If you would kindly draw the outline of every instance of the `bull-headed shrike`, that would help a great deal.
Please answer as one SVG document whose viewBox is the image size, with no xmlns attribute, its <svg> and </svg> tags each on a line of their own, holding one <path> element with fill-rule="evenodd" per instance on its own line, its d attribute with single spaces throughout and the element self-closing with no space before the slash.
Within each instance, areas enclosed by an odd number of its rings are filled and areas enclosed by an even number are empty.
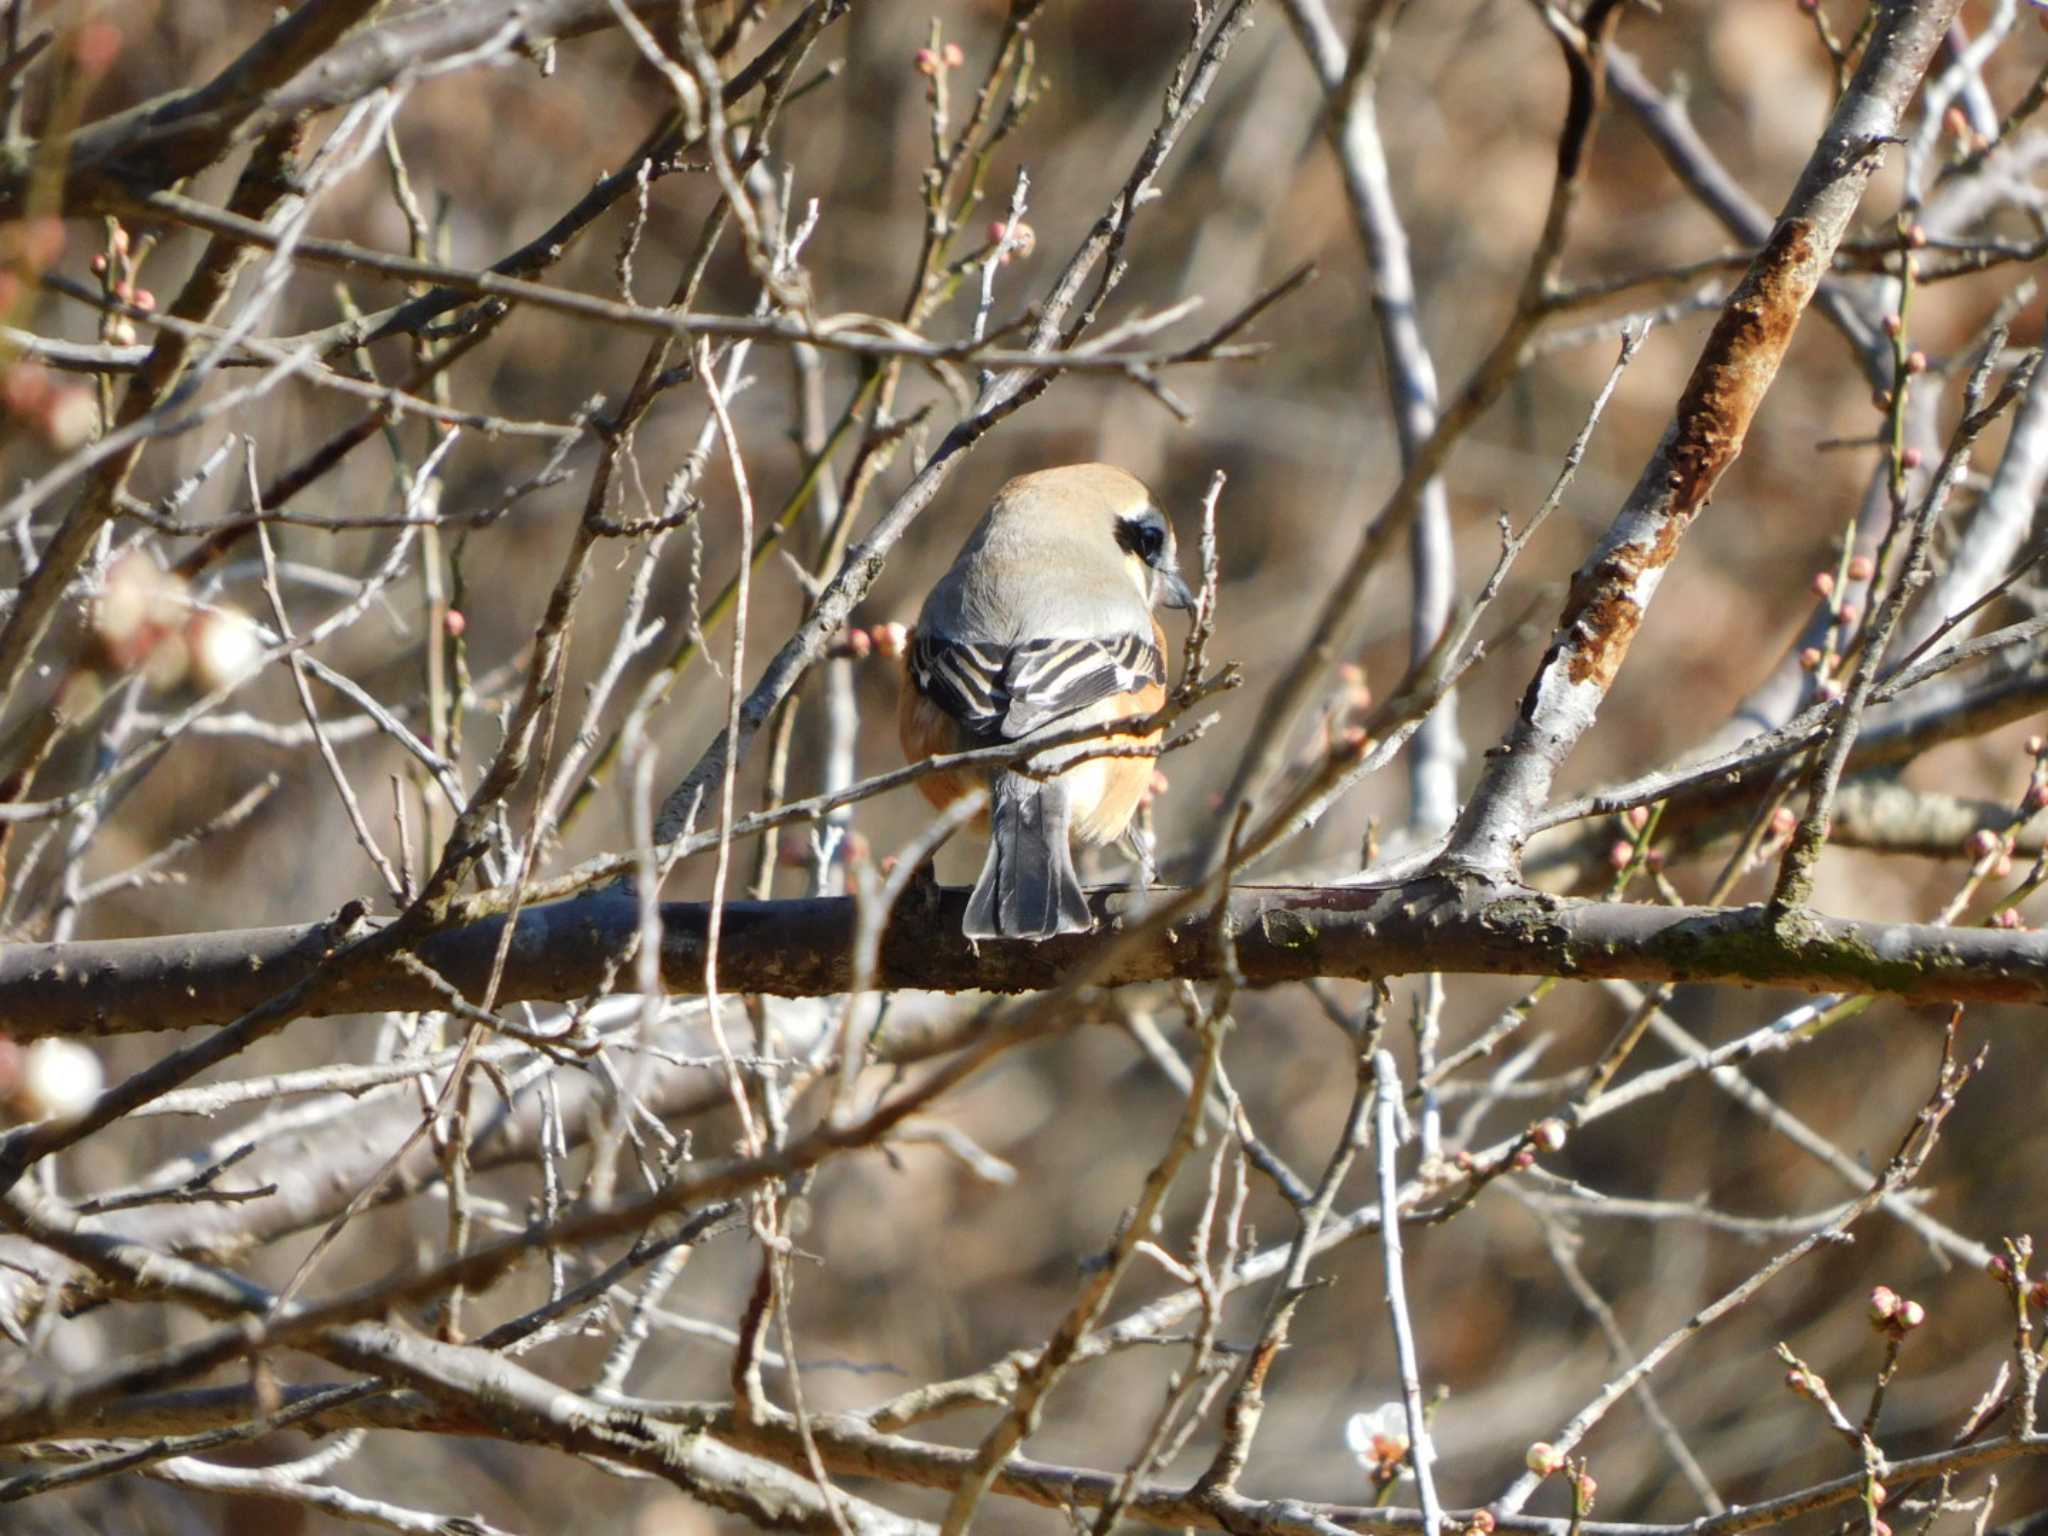
<svg viewBox="0 0 2048 1536">
<path fill-rule="evenodd" d="M 910 760 L 1021 741 L 1032 735 L 1149 716 L 1165 701 L 1167 640 L 1153 613 L 1155 605 L 1192 609 L 1194 597 L 1178 570 L 1173 529 L 1139 480 L 1112 465 L 1080 464 L 1030 473 L 1005 484 L 957 557 L 924 602 L 909 649 L 898 729 Z M 987 855 L 962 923 L 966 937 L 1038 940 L 1093 927 L 1071 852 L 1070 836 L 1101 845 L 1123 836 L 1150 782 L 1160 733 L 1154 732 L 1048 749 L 1016 765 L 983 773 L 935 773 L 918 781 L 927 799 L 942 809 L 987 782 Z M 1119 755 L 1087 757 L 1109 744 Z"/>
</svg>

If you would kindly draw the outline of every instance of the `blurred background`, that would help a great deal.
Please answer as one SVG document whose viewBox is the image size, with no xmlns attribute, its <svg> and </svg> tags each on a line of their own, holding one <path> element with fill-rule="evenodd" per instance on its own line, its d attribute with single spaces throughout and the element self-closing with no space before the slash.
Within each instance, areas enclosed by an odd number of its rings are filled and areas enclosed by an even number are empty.
<svg viewBox="0 0 2048 1536">
<path fill-rule="evenodd" d="M 1125 382 L 1069 376 L 978 446 L 890 563 L 858 621 L 907 620 L 998 484 L 1022 470 L 1088 458 L 1121 463 L 1149 481 L 1191 547 L 1203 489 L 1223 469 L 1218 656 L 1246 673 L 1204 741 L 1169 760 L 1156 825 L 1166 860 L 1205 841 L 1252 717 L 1399 471 L 1363 262 L 1303 53 L 1276 6 L 1242 39 L 1141 218 L 1109 319 L 1200 295 L 1190 337 L 1308 261 L 1316 281 L 1256 323 L 1265 357 L 1175 372 L 1191 426 Z M 947 1104 L 944 1117 L 1017 1173 L 994 1184 L 928 1145 L 835 1162 L 808 1191 L 794 1323 L 813 1409 L 856 1406 L 1044 1338 L 1167 1140 L 1181 1096 L 1120 1029 L 1088 1028 L 1009 1054 Z M 1665 762 L 1706 738 L 1792 646 L 1863 493 L 1873 455 L 1819 446 L 1875 430 L 1869 384 L 1841 335 L 1809 316 L 1745 448 L 1672 568 L 1599 722 L 1559 784 L 1564 794 Z M 1928 1307 L 1890 1393 L 1881 1442 L 1896 1455 L 1944 1446 L 2011 1346 L 2003 1291 L 1880 1215 L 1776 1281 L 1655 1376 L 1663 1406 L 1724 1500 L 1754 1500 L 1857 1468 L 1812 1404 L 1785 1391 L 1773 1345 L 1789 1343 L 1858 1415 L 1883 1349 L 1864 1318 L 1869 1288 L 1885 1282 Z M 1432 0 L 1403 14 L 1380 90 L 1380 117 L 1414 262 L 1422 327 L 1449 395 L 1506 324 L 1548 197 L 1567 78 L 1556 46 L 1523 0 Z M 1659 1219 L 1573 1211 L 1579 1263 L 1634 1349 L 1644 1350 L 1794 1237 L 1674 1214 L 1690 1202 L 1747 1218 L 1803 1217 L 1848 1198 L 1844 1181 L 1702 1078 L 1589 1127 L 1545 1166 L 1605 1195 L 1669 1203 Z M 1488 1500 L 1617 1367 L 1525 1202 L 1498 1188 L 1454 1222 L 1406 1237 L 1424 1381 L 1449 1392 L 1436 1417 L 1440 1486 L 1453 1506 Z M 1002 25 L 996 3 L 857 4 L 813 55 L 843 71 L 787 108 L 771 156 L 819 218 L 803 257 L 820 313 L 898 313 L 918 249 L 931 126 L 915 55 L 937 21 L 976 81 Z M 422 82 L 396 121 L 415 192 L 446 223 L 449 260 L 482 265 L 531 237 L 633 150 L 672 98 L 667 84 L 616 31 L 560 45 L 549 77 L 529 62 Z M 114 893 L 83 914 L 81 938 L 304 922 L 377 888 L 318 760 L 240 736 L 183 740 L 96 831 L 88 872 L 121 869 L 279 772 L 279 791 L 189 864 L 184 882 Z M 997 315 L 1031 303 L 1128 174 L 1190 24 L 1167 0 L 1051 4 L 1033 30 L 1045 98 L 993 161 L 981 218 L 1001 218 L 1016 169 L 1029 167 L 1035 251 L 1000 272 Z M 1795 0 L 1669 0 L 1628 13 L 1617 42 L 1684 105 L 1724 167 L 1767 209 L 1784 200 L 1830 108 L 1831 65 Z M 1712 314 L 1660 323 L 1622 380 L 1572 487 L 1493 610 L 1501 640 L 1457 697 L 1466 784 L 1511 717 L 1575 566 L 1612 517 L 1667 421 Z M 1243 1485 L 1258 1496 L 1370 1500 L 1345 1420 L 1398 1394 L 1375 1243 L 1333 1253 L 1266 1388 L 1270 1407 Z M 521 1529 L 681 1535 L 730 1524 L 658 1485 L 486 1441 L 381 1434 L 345 1471 L 344 1484 Z M 1992 1066 L 1968 1091 L 1921 1185 L 1926 1211 L 1979 1243 L 2048 1226 L 2047 1044 L 2037 1010 L 1982 1007 L 1962 1027 Z M 1538 358 L 1458 449 L 1448 473 L 1461 594 L 1476 592 L 1499 550 L 1498 516 L 1533 512 L 1616 357 L 1611 334 Z M 1854 1160 L 1880 1168 L 1932 1087 L 1941 1018 L 1884 1000 L 1810 1045 L 1752 1064 L 1752 1080 Z M 1259 1133 L 1311 1180 L 1337 1137 L 1354 1080 L 1351 1045 L 1303 989 L 1241 997 L 1226 1061 Z M 1693 262 L 1733 245 L 1620 106 L 1606 109 L 1565 253 L 1569 280 Z M 630 334 L 523 311 L 451 375 L 454 401 L 512 418 L 565 419 L 594 394 L 621 397 L 644 350 Z M 462 543 L 460 605 L 474 675 L 522 658 L 585 494 L 574 474 Z M 235 0 L 101 4 L 122 45 L 88 104 L 95 115 L 211 76 L 270 21 L 272 7 Z M 1135 1449 L 1179 1354 L 1144 1349 L 1080 1370 L 1057 1391 L 1031 1455 L 1116 1469 Z M 0 1512 L 0 1530 L 329 1530 L 317 1516 L 120 1480 Z M 331 392 L 289 388 L 146 455 L 132 489 L 160 496 L 236 432 L 271 474 L 354 417 Z M 1630 1398 L 1589 1439 L 1601 1518 L 1678 1522 L 1702 1507 Z M 1947 859 L 1830 852 L 1816 904 L 1845 916 L 1927 921 L 1964 878 L 1960 847 Z M 758 504 L 777 507 L 800 473 L 789 358 L 757 347 L 734 410 Z M 321 653 L 381 697 L 416 691 L 423 643 L 416 580 Z M 2025 723 L 1931 751 L 1905 772 L 1910 785 L 2014 803 L 2029 775 Z M 1516 1043 L 1543 1042 L 1536 1080 L 1586 1065 L 1628 1011 L 1597 985 L 1562 984 L 1537 1006 Z M 1408 813 L 1400 764 L 1370 780 L 1284 856 L 1289 870 L 1353 871 L 1370 822 L 1395 839 Z M 714 194 L 707 175 L 658 181 L 633 269 L 641 302 L 667 299 Z M 541 467 L 547 445 L 467 432 L 443 461 L 444 507 L 488 504 Z M 1349 653 L 1379 696 L 1408 665 L 1408 570 L 1397 558 L 1375 573 Z M 68 1188 L 116 1184 L 229 1123 L 155 1121 L 92 1142 L 62 1172 Z M 2020 279 L 2007 267 L 1921 294 L 1912 335 L 1937 360 L 1967 343 Z M 446 1209 L 429 1196 L 366 1217 L 322 1283 L 369 1280 L 409 1244 L 443 1242 Z M 755 1252 L 738 1232 L 701 1248 L 668 1298 L 673 1311 L 730 1325 L 751 1286 Z M 403 251 L 407 230 L 376 156 L 324 200 L 314 232 Z M 643 1352 L 632 1390 L 649 1397 L 724 1396 L 727 1347 L 662 1331 Z M 657 719 L 664 780 L 695 762 L 725 710 L 724 677 L 700 663 Z M 392 451 L 377 441 L 300 499 L 300 512 L 362 516 L 402 505 Z M 239 1063 L 248 1072 L 368 1057 L 377 1020 L 304 1020 Z M 1754 1030 L 1799 1000 L 1767 991 L 1686 988 L 1669 1011 L 1709 1043 Z M 702 393 L 672 390 L 638 432 L 638 480 L 653 497 L 699 435 Z M 629 565 L 606 553 L 570 660 L 572 699 L 607 657 Z M 66 1361 L 174 1338 L 196 1322 L 108 1313 L 62 1325 Z M 355 577 L 375 568 L 391 534 L 280 530 L 285 558 Z M 861 773 L 895 766 L 893 668 L 857 664 Z M 776 559 L 754 581 L 749 673 L 801 615 L 801 586 Z M 1526 986 L 1454 977 L 1441 1016 L 1447 1049 L 1481 1033 Z M 587 233 L 547 280 L 613 294 L 624 208 Z M 2005 111 L 2048 61 L 2048 39 L 2027 16 L 1983 73 Z M 728 475 L 716 459 L 705 480 L 704 581 L 723 582 L 738 548 Z M 303 267 L 273 318 L 286 337 L 338 319 L 337 275 Z M 630 844 L 624 793 L 607 783 L 554 864 Z M 855 829 L 881 855 L 924 825 L 922 801 L 905 791 L 860 806 Z M 381 829 L 400 756 L 374 736 L 345 747 Z M 730 243 L 713 260 L 702 309 L 748 312 L 757 284 Z M 812 681 L 794 740 L 791 793 L 816 786 L 823 726 Z M 97 317 L 46 294 L 14 323 L 89 341 Z M 1497 1104 L 1469 1135 L 1483 1146 L 1562 1102 L 1563 1091 Z M 929 378 L 907 374 L 900 411 L 932 402 L 914 449 L 935 446 L 955 405 Z M 663 554 L 655 610 L 682 623 L 692 555 L 679 538 Z M 2002 1469 L 1994 1524 L 2048 1500 L 2048 1476 Z M 602 1357 L 603 1339 L 553 1343 L 528 1362 L 575 1381 Z M 174 293 L 199 239 L 173 230 L 150 261 L 154 288 Z M 296 723 L 290 681 L 272 668 L 236 707 Z M 1248 1216 L 1263 1244 L 1291 1235 L 1292 1213 L 1255 1177 Z M 992 1499 L 980 1529 L 1051 1532 L 1062 1516 Z M 1866 198 L 1860 228 L 1883 232 L 1898 207 L 1896 154 Z M 278 1284 L 306 1251 L 308 1232 L 244 1261 Z M 109 1072 L 133 1070 L 175 1042 L 131 1037 L 106 1046 Z M 199 520 L 232 512 L 244 481 L 229 471 L 187 508 Z M 18 433 L 0 461 L 11 487 L 51 461 Z M 258 568 L 231 565 L 220 595 L 260 613 Z M 1677 284 L 1641 289 L 1559 327 L 1682 296 Z M 1718 860 L 1674 863 L 1676 889 L 1702 900 Z M 1401 985 L 1390 1018 L 1405 1067 L 1417 984 Z M 82 280 L 98 232 L 76 223 L 61 268 Z M 1176 1282 L 1141 1265 L 1111 1316 Z M 1201 1190 L 1187 1177 L 1161 1239 L 1183 1239 Z M 1186 1050 L 1173 994 L 1133 997 Z M 825 357 L 830 412 L 858 382 L 852 361 Z M 404 291 L 350 276 L 348 301 L 375 310 Z M 930 332 L 965 335 L 974 297 L 963 288 Z M 890 464 L 862 526 L 911 475 L 915 452 Z M 497 738 L 483 711 L 466 727 L 470 771 Z M 938 1494 L 857 1488 L 929 1517 Z M 942 1419 L 930 1433 L 971 1445 L 987 1419 Z M 534 1186 L 527 1168 L 494 1176 L 515 1212 Z M 2030 299 L 2015 317 L 2014 344 L 2037 342 L 2042 309 Z M 416 465 L 431 434 L 410 421 L 391 440 Z M 186 191 L 219 201 L 235 168 L 214 168 Z M 1259 1302 L 1238 1300 L 1225 1336 L 1249 1339 Z M 697 1120 L 699 1151 L 727 1148 L 731 1125 Z M 704 860 L 676 873 L 671 896 L 706 890 Z M 1371 1198 L 1364 1166 L 1339 1195 L 1340 1211 Z M 760 753 L 742 775 L 742 806 L 759 798 Z M 396 377 L 405 343 L 384 344 L 377 366 Z M 1862 8 L 1829 0 L 1842 36 Z M 1769 867 L 1729 898 L 1760 899 Z M 1205 1464 L 1203 1437 L 1170 1475 Z M 1569 1512 L 1554 1486 L 1531 1509 Z M 1653 1041 L 1630 1071 L 1669 1060 Z"/>
</svg>

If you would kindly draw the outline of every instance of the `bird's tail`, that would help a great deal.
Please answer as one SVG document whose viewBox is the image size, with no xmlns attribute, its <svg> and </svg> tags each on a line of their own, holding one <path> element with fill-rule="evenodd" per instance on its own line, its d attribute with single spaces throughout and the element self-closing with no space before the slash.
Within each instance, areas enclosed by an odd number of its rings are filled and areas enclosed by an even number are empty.
<svg viewBox="0 0 2048 1536">
<path fill-rule="evenodd" d="M 966 909 L 962 932 L 970 939 L 999 938 L 1039 940 L 1063 933 L 1088 931 L 1094 925 L 1071 855 L 1069 837 L 1070 810 L 1066 786 L 1056 781 L 1039 781 L 1012 772 L 998 772 L 993 789 L 989 846 L 985 862 Z"/>
</svg>

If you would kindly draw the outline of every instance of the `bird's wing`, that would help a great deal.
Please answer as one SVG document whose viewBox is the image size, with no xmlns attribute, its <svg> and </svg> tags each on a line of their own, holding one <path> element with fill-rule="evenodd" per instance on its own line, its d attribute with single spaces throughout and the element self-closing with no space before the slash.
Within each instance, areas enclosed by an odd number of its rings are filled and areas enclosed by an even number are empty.
<svg viewBox="0 0 2048 1536">
<path fill-rule="evenodd" d="M 1149 637 L 1126 635 L 1098 638 L 1053 637 L 1010 646 L 955 641 L 921 633 L 914 638 L 910 657 L 912 674 L 918 688 L 973 734 L 1014 741 L 1105 699 L 1166 681 L 1163 657 Z"/>
</svg>

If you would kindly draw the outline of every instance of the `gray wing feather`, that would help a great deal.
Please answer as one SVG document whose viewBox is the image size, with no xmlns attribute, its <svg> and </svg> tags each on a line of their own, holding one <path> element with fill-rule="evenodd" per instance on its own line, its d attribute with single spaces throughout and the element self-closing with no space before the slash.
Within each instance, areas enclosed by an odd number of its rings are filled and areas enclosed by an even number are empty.
<svg viewBox="0 0 2048 1536">
<path fill-rule="evenodd" d="M 1048 638 L 1011 646 L 953 641 L 919 632 L 911 648 L 911 671 L 918 688 L 973 734 L 1014 741 L 1106 698 L 1165 681 L 1164 660 L 1149 638 L 1131 635 L 1102 638 Z"/>
</svg>

